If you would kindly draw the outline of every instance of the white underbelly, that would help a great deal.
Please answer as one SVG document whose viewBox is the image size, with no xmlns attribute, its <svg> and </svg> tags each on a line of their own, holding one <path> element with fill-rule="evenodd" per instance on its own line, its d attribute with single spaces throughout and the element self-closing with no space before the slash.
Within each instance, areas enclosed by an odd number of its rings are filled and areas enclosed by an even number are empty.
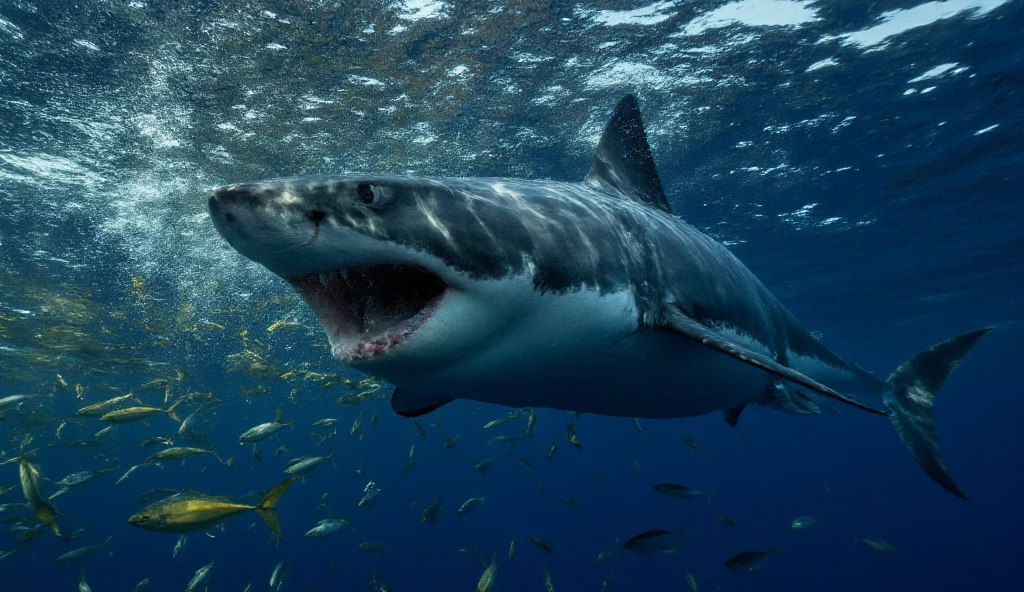
<svg viewBox="0 0 1024 592">
<path fill-rule="evenodd" d="M 770 382 L 769 374 L 666 330 L 636 330 L 634 318 L 610 331 L 608 324 L 586 328 L 587 319 L 576 318 L 563 326 L 528 324 L 513 327 L 499 339 L 452 364 L 415 364 L 415 372 L 389 372 L 383 367 L 374 372 L 407 389 L 515 407 L 540 407 L 623 417 L 664 418 L 698 416 L 752 402 L 763 396 Z"/>
<path fill-rule="evenodd" d="M 666 330 L 637 330 L 637 310 L 631 292 L 603 294 L 585 290 L 559 295 L 538 295 L 529 282 L 506 283 L 478 286 L 477 295 L 489 289 L 488 298 L 472 297 L 473 293 L 450 293 L 438 312 L 421 330 L 394 352 L 359 367 L 409 390 L 517 407 L 542 407 L 615 416 L 655 418 L 688 417 L 731 408 L 760 399 L 771 381 L 766 373 Z"/>
<path fill-rule="evenodd" d="M 635 334 L 610 349 L 586 351 L 586 357 L 568 357 L 535 365 L 528 370 L 497 363 L 472 374 L 473 379 L 451 385 L 453 393 L 463 398 L 516 407 L 544 407 L 605 415 L 648 418 L 668 418 L 696 416 L 727 409 L 755 401 L 763 396 L 771 378 L 764 372 L 684 338 L 662 331 L 647 331 Z"/>
</svg>

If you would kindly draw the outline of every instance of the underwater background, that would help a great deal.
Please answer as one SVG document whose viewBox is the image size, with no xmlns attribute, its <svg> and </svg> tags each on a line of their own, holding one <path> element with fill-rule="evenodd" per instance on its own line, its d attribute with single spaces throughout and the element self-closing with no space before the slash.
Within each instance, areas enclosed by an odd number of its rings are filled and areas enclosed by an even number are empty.
<svg viewBox="0 0 1024 592">
<path fill-rule="evenodd" d="M 287 590 L 403 590 L 472 590 L 494 553 L 498 569 L 494 590 L 544 590 L 544 570 L 557 590 L 687 589 L 686 571 L 701 590 L 897 590 L 1012 589 L 1019 578 L 1024 402 L 1020 368 L 1024 335 L 1024 4 L 1018 0 L 587 2 L 141 2 L 26 2 L 0 1 L 0 395 L 35 394 L 0 422 L 0 491 L 0 555 L 0 590 L 74 590 L 83 574 L 93 590 L 179 590 L 213 558 L 208 590 L 266 590 L 274 567 L 284 560 Z M 849 409 L 810 418 L 751 408 L 732 429 L 719 416 L 653 421 L 583 416 L 574 421 L 581 448 L 567 443 L 568 413 L 538 409 L 533 437 L 505 447 L 491 439 L 524 433 L 526 416 L 485 429 L 510 409 L 459 401 L 413 423 L 390 412 L 387 389 L 333 362 L 316 320 L 282 281 L 231 250 L 209 222 L 205 197 L 215 185 L 293 174 L 349 172 L 582 179 L 612 106 L 630 92 L 637 93 L 663 184 L 676 214 L 726 245 L 831 349 L 883 378 L 921 349 L 981 325 L 998 327 L 955 372 L 937 400 L 936 421 L 947 464 L 969 502 L 943 492 L 916 467 L 887 420 Z M 179 536 L 128 525 L 141 493 L 156 488 L 191 489 L 251 503 L 283 479 L 287 459 L 337 453 L 288 490 L 278 508 L 285 539 L 278 541 L 252 511 L 189 537 L 183 551 L 171 557 Z M 183 446 L 178 424 L 165 413 L 94 436 L 106 425 L 75 410 L 132 390 L 146 404 L 164 407 L 190 392 L 212 393 L 217 401 L 184 405 L 180 418 L 196 413 L 196 430 L 231 468 L 210 455 L 140 468 L 118 486 L 115 481 L 158 449 L 137 449 L 143 439 L 162 435 Z M 47 497 L 74 471 L 119 468 L 53 499 L 61 529 L 77 539 L 62 542 L 21 506 L 17 458 L 26 453 L 39 465 Z M 674 553 L 643 556 L 620 551 L 627 538 L 649 529 L 682 530 L 688 544 Z M 273 418 L 278 409 L 294 426 L 259 444 L 260 462 L 238 435 Z M 742 551 L 779 549 L 755 574 L 730 571 L 724 561 Z M 651 490 L 659 482 L 683 483 L 707 495 L 680 501 Z M 110 548 L 58 566 L 56 556 L 112 536 Z M 333 514 L 352 523 L 322 540 L 302 535 Z M 382 490 L 374 507 L 356 507 L 371 479 Z M 884 555 L 853 537 L 883 539 L 898 550 Z M 798 515 L 821 519 L 809 533 L 790 529 Z M 422 511 L 442 499 L 438 523 L 421 523 Z M 477 495 L 486 501 L 466 516 L 455 509 Z M 373 554 L 356 547 L 367 540 L 391 547 Z M 549 542 L 551 554 L 529 543 L 532 536 Z M 486 476 L 473 465 L 492 457 Z M 598 553 L 619 548 L 597 566 Z"/>
</svg>

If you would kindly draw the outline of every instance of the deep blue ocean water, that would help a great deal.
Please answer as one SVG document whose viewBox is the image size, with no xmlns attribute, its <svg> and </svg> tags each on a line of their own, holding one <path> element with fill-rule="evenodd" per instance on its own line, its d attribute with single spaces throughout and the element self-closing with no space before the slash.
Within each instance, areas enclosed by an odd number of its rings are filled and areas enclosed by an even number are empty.
<svg viewBox="0 0 1024 592">
<path fill-rule="evenodd" d="M 1024 8 L 1019 0 L 861 2 L 431 2 L 3 2 L 0 12 L 0 394 L 41 393 L 0 423 L 4 459 L 29 452 L 53 482 L 75 471 L 120 465 L 120 469 L 52 500 L 63 529 L 83 537 L 66 543 L 47 531 L 25 543 L 6 527 L 35 527 L 22 508 L 4 510 L 0 552 L 21 549 L 0 563 L 0 590 L 74 590 L 82 571 L 93 590 L 129 590 L 145 577 L 151 590 L 183 590 L 196 570 L 214 560 L 208 590 L 265 590 L 275 564 L 290 561 L 289 590 L 368 590 L 374 574 L 394 590 L 472 590 L 484 566 L 457 553 L 471 545 L 499 563 L 496 590 L 542 590 L 545 567 L 556 590 L 595 590 L 612 573 L 611 590 L 687 589 L 684 572 L 694 573 L 700 590 L 948 590 L 1016 588 L 1024 516 L 1019 511 L 1024 446 L 1020 439 L 1024 302 Z M 604 121 L 620 96 L 637 93 L 668 198 L 677 214 L 730 247 L 802 321 L 836 352 L 883 377 L 916 352 L 980 325 L 998 327 L 955 372 L 938 397 L 936 421 L 947 463 L 970 502 L 946 494 L 917 468 L 887 421 L 848 409 L 812 419 L 752 408 L 730 429 L 718 414 L 683 420 L 641 420 L 642 437 L 626 419 L 583 416 L 576 420 L 580 451 L 566 443 L 567 413 L 539 409 L 534 439 L 505 449 L 489 440 L 523 431 L 525 419 L 483 430 L 508 409 L 459 401 L 422 420 L 425 439 L 383 399 L 345 408 L 334 403 L 347 390 L 314 380 L 276 378 L 291 368 L 337 374 L 314 319 L 280 281 L 232 251 L 214 231 L 206 213 L 206 194 L 212 186 L 281 175 L 349 171 L 576 180 L 585 174 Z M 169 377 L 173 395 L 212 391 L 221 403 L 203 410 L 201 428 L 234 469 L 205 457 L 140 469 L 121 486 L 113 481 L 153 450 L 136 450 L 138 440 L 178 429 L 167 416 L 119 427 L 102 446 L 70 449 L 103 426 L 94 419 L 60 425 L 83 405 L 134 389 L 147 404 L 163 404 L 163 390 L 140 390 L 142 383 Z M 188 488 L 250 501 L 282 480 L 286 458 L 335 450 L 335 459 L 286 492 L 279 511 L 285 538 L 278 543 L 253 512 L 190 535 L 184 552 L 171 558 L 177 537 L 127 525 L 139 493 L 155 487 Z M 669 556 L 615 553 L 595 569 L 597 554 L 651 528 L 683 529 L 688 546 Z M 249 427 L 272 419 L 278 407 L 296 426 L 261 444 L 262 463 L 236 438 Z M 315 509 L 326 492 L 329 506 L 354 525 L 320 541 L 302 536 L 329 512 Z M 780 552 L 754 574 L 731 572 L 723 563 L 736 552 L 775 549 Z M 255 349 L 278 370 L 270 377 L 250 375 L 227 356 Z M 113 534 L 111 550 L 59 567 L 54 557 Z M 650 490 L 665 480 L 699 488 L 711 497 L 674 501 Z M 317 445 L 313 420 L 338 417 L 338 434 Z M 854 535 L 884 539 L 899 549 L 890 557 L 853 541 Z M 791 533 L 789 521 L 806 514 L 822 518 L 814 533 Z M 371 478 L 383 489 L 374 509 L 355 507 Z M 444 503 L 438 524 L 422 524 L 419 514 L 437 497 Z M 0 489 L 18 484 L 17 463 L 0 465 Z M 487 501 L 469 516 L 455 514 L 464 499 L 484 494 Z M 355 548 L 362 541 L 381 541 L 394 548 L 373 556 Z M 496 459 L 486 478 L 472 469 L 484 458 Z M 0 505 L 23 501 L 17 488 L 0 495 Z M 547 539 L 555 553 L 534 549 L 528 537 Z M 682 435 L 701 442 L 706 455 L 682 443 Z M 712 516 L 728 515 L 739 528 L 724 528 Z M 446 452 L 441 442 L 458 433 L 458 444 Z M 270 332 L 276 320 L 299 323 Z M 417 464 L 404 474 L 413 445 Z M 513 537 L 519 556 L 507 559 Z"/>
</svg>

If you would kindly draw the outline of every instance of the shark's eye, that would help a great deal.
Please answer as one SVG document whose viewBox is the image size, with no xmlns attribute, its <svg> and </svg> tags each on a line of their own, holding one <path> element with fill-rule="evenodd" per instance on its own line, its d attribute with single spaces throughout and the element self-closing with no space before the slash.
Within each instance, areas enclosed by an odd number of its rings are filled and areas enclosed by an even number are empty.
<svg viewBox="0 0 1024 592">
<path fill-rule="evenodd" d="M 366 204 L 372 204 L 375 199 L 375 194 L 372 187 L 366 183 L 360 183 L 357 188 L 357 194 L 361 201 Z"/>
</svg>

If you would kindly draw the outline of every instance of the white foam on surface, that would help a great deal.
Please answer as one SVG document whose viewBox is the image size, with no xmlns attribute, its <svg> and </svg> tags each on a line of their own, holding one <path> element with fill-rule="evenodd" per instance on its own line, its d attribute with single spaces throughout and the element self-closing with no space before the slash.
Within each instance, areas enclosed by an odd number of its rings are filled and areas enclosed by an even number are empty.
<svg viewBox="0 0 1024 592">
<path fill-rule="evenodd" d="M 840 63 L 833 58 L 826 58 L 826 59 L 816 62 L 810 65 L 804 72 L 810 72 L 818 70 L 824 68 L 838 65 Z"/>
<path fill-rule="evenodd" d="M 467 80 L 473 76 L 473 74 L 467 66 L 461 64 L 452 68 L 447 72 L 447 76 L 451 78 L 456 78 L 460 80 Z"/>
<path fill-rule="evenodd" d="M 633 62 L 615 61 L 597 70 L 587 78 L 584 84 L 588 89 L 600 89 L 618 86 L 630 86 L 634 88 L 642 88 L 663 89 L 669 87 L 674 79 L 655 66 Z"/>
<path fill-rule="evenodd" d="M 348 79 L 350 83 L 366 86 L 386 86 L 383 82 L 373 78 L 355 75 L 349 75 Z"/>
<path fill-rule="evenodd" d="M 982 129 L 981 129 L 977 131 L 972 135 L 976 136 L 981 135 L 989 132 L 999 127 L 999 124 L 995 124 Z"/>
<path fill-rule="evenodd" d="M 104 181 L 104 177 L 86 166 L 67 158 L 38 152 L 29 156 L 23 156 L 7 153 L 0 153 L 0 161 L 4 166 L 0 168 L 0 179 L 12 180 L 39 186 L 50 187 L 57 185 L 76 185 L 94 186 Z"/>
<path fill-rule="evenodd" d="M 685 26 L 682 32 L 686 35 L 699 35 L 709 30 L 737 25 L 752 27 L 795 27 L 818 20 L 816 8 L 811 8 L 813 0 L 798 1 L 782 0 L 739 0 L 717 8 L 696 18 Z"/>
<path fill-rule="evenodd" d="M 599 10 L 593 16 L 593 21 L 601 25 L 610 26 L 626 25 L 645 26 L 657 24 L 669 19 L 672 15 L 672 10 L 677 3 L 669 1 L 662 1 L 631 10 Z"/>
<path fill-rule="evenodd" d="M 399 10 L 399 18 L 409 21 L 415 21 L 427 19 L 437 19 L 446 17 L 446 4 L 437 0 L 402 0 L 396 5 Z"/>
<path fill-rule="evenodd" d="M 950 63 L 941 64 L 908 81 L 911 84 L 940 77 L 948 73 L 960 73 L 968 68 L 957 68 L 958 63 L 954 62 Z"/>
<path fill-rule="evenodd" d="M 89 41 L 82 39 L 75 39 L 74 44 L 89 50 L 94 51 L 98 51 L 101 49 L 97 45 Z"/>
<path fill-rule="evenodd" d="M 971 18 L 980 18 L 1010 0 L 948 0 L 923 3 L 911 8 L 888 11 L 881 14 L 879 24 L 869 28 L 836 36 L 825 37 L 819 42 L 825 42 L 841 38 L 843 45 L 851 45 L 863 48 L 877 48 L 886 44 L 888 40 L 905 32 L 966 13 Z"/>
<path fill-rule="evenodd" d="M 24 38 L 24 33 L 14 24 L 0 16 L 0 32 L 5 33 L 16 40 L 20 40 Z"/>
</svg>

